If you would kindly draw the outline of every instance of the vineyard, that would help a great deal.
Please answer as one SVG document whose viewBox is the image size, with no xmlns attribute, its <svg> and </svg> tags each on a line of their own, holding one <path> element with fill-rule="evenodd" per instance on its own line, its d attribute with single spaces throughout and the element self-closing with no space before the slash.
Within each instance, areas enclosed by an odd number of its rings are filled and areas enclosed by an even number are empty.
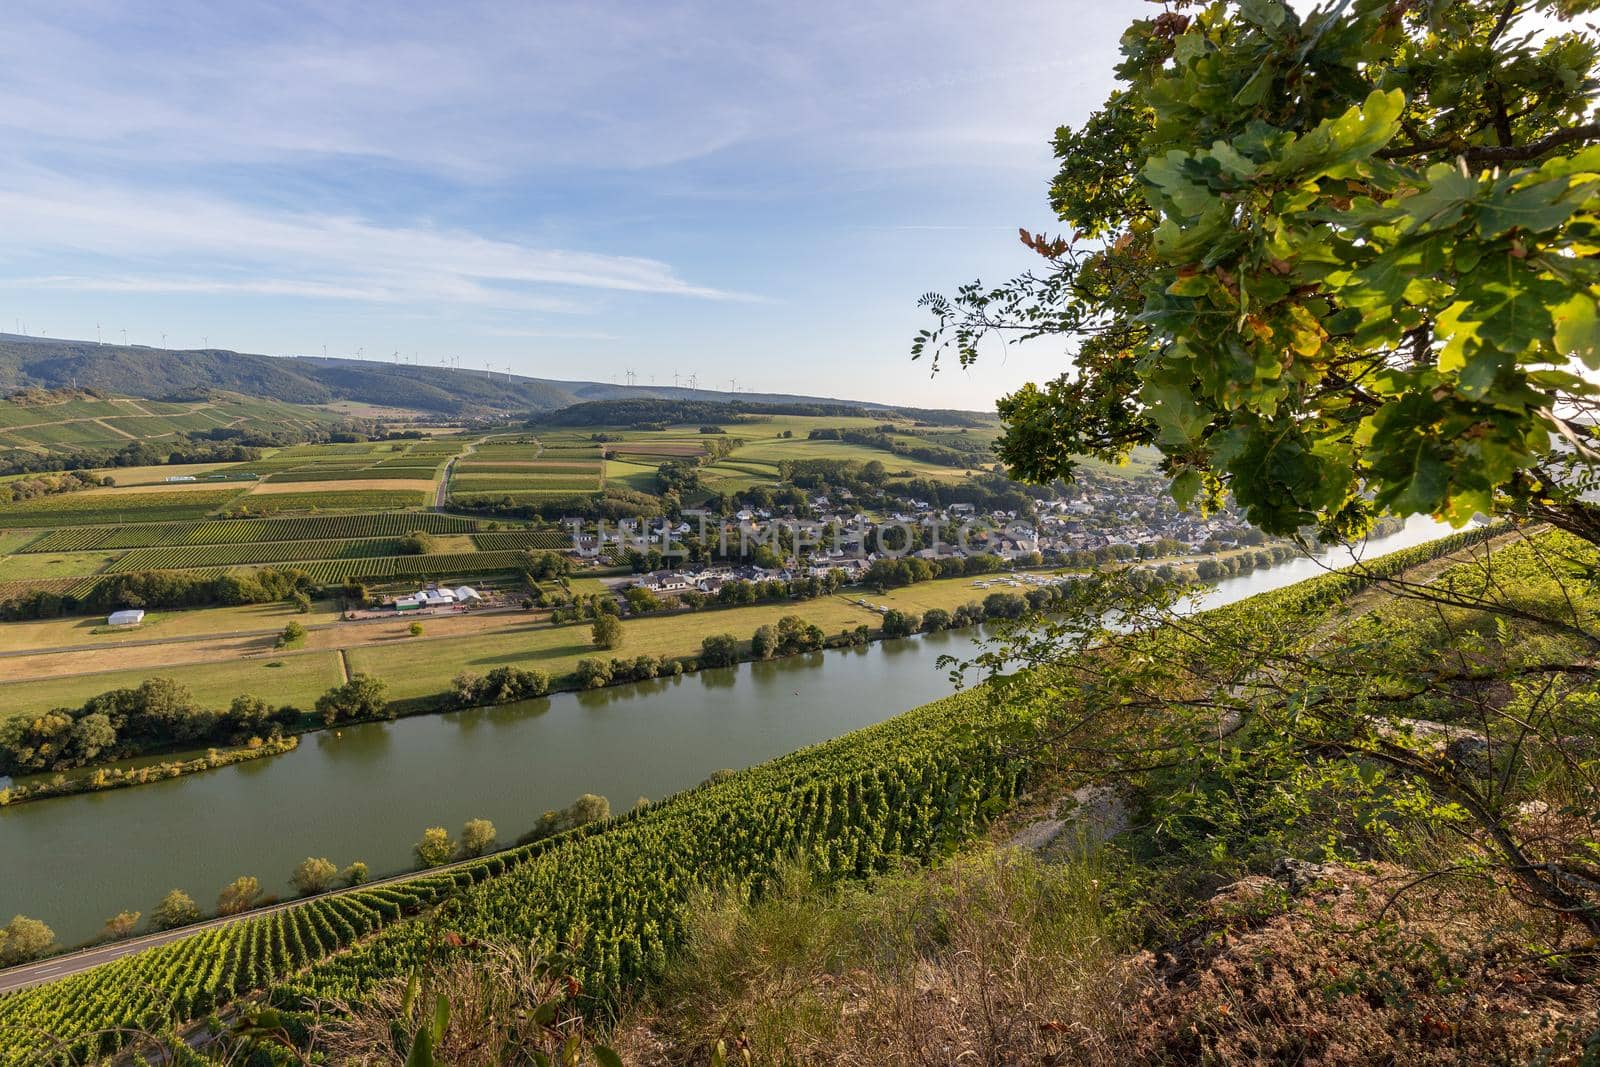
<svg viewBox="0 0 1600 1067">
<path fill-rule="evenodd" d="M 25 553 L 79 551 L 107 548 L 136 548 L 185 545 L 249 544 L 258 542 L 301 541 L 397 537 L 416 531 L 448 535 L 474 532 L 479 525 L 478 521 L 430 512 L 390 514 L 358 514 L 154 524 L 139 526 L 63 529 L 45 534 L 18 550 Z"/>
<path fill-rule="evenodd" d="M 340 510 L 395 510 L 421 506 L 428 502 L 427 494 L 419 490 L 371 490 L 356 489 L 319 492 L 256 493 L 236 502 L 234 511 L 255 514 L 269 514 L 288 511 Z"/>
<path fill-rule="evenodd" d="M 519 530 L 513 531 L 478 533 L 472 535 L 473 544 L 480 550 L 491 551 L 526 550 L 553 550 L 558 551 L 570 548 L 572 544 L 572 534 L 566 530 Z"/>
<path fill-rule="evenodd" d="M 92 525 L 201 518 L 221 508 L 240 495 L 242 487 L 218 490 L 187 490 L 179 492 L 81 492 L 34 499 L 0 505 L 0 527 L 18 528 L 48 526 Z"/>
<path fill-rule="evenodd" d="M 1030 771 L 1026 756 L 995 740 L 1008 714 L 980 687 L 641 809 L 613 823 L 506 853 L 439 875 L 423 876 L 387 891 L 413 893 L 413 906 L 424 906 L 460 885 L 450 925 L 463 934 L 530 941 L 547 952 L 576 945 L 576 972 L 590 993 L 603 999 L 655 974 L 681 938 L 693 891 L 713 883 L 756 892 L 778 864 L 799 853 L 824 875 L 843 878 L 882 870 L 897 855 L 926 861 L 975 833 L 1016 795 Z M 196 1016 L 242 991 L 269 985 L 275 1002 L 293 1008 L 325 996 L 358 996 L 372 983 L 407 971 L 424 947 L 425 931 L 413 922 L 390 926 L 338 955 L 329 955 L 405 910 L 391 898 L 381 907 L 367 890 L 351 895 L 378 914 L 375 918 L 325 898 L 292 912 L 261 917 L 109 963 L 86 973 L 0 998 L 0 1064 L 48 1062 L 37 1034 L 48 1032 L 86 1049 L 105 1028 Z M 1216 610 L 1220 617 L 1272 608 L 1300 614 L 1307 625 L 1373 581 L 1490 537 L 1496 529 L 1472 530 Z"/>
<path fill-rule="evenodd" d="M 197 545 L 135 549 L 122 556 L 107 569 L 109 573 L 319 560 L 349 560 L 398 555 L 400 542 L 392 537 L 362 540 L 285 541 L 260 543 Z"/>
</svg>

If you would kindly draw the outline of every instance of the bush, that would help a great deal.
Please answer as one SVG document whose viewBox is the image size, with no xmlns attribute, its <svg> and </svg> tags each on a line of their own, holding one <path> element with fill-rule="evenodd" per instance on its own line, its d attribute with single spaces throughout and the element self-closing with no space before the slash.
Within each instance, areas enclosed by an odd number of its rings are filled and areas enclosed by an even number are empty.
<svg viewBox="0 0 1600 1067">
<path fill-rule="evenodd" d="M 463 858 L 479 857 L 491 849 L 495 841 L 496 833 L 494 825 L 489 820 L 480 818 L 470 820 L 464 824 L 458 854 Z"/>
<path fill-rule="evenodd" d="M 224 916 L 239 914 L 254 907 L 262 894 L 259 880 L 253 876 L 240 876 L 228 885 L 219 893 L 217 905 L 217 915 Z"/>
<path fill-rule="evenodd" d="M 163 897 L 151 914 L 149 924 L 152 930 L 158 931 L 176 928 L 196 922 L 201 918 L 201 912 L 191 897 L 180 889 L 173 889 Z"/>
<path fill-rule="evenodd" d="M 586 689 L 602 688 L 612 682 L 612 672 L 610 664 L 603 660 L 592 658 L 586 658 L 579 661 L 574 675 L 579 687 Z"/>
<path fill-rule="evenodd" d="M 291 882 L 302 895 L 308 896 L 323 892 L 332 886 L 338 875 L 338 868 L 333 862 L 325 858 L 309 857 L 296 866 L 291 876 Z"/>
<path fill-rule="evenodd" d="M 982 610 L 985 618 L 1014 619 L 1019 618 L 1028 611 L 1028 602 L 1016 593 L 1002 592 L 988 594 L 983 603 Z"/>
<path fill-rule="evenodd" d="M 777 650 L 778 642 L 776 634 L 772 627 L 764 625 L 756 630 L 752 637 L 751 646 L 752 655 L 756 658 L 764 660 L 772 657 Z"/>
<path fill-rule="evenodd" d="M 426 868 L 438 867 L 451 861 L 457 848 L 444 827 L 430 827 L 425 830 L 423 836 L 414 846 L 413 850 L 419 867 Z"/>
<path fill-rule="evenodd" d="M 890 638 L 899 638 L 908 636 L 917 632 L 920 626 L 921 620 L 917 615 L 900 611 L 896 609 L 892 609 L 883 616 L 882 631 L 884 636 Z"/>
<path fill-rule="evenodd" d="M 950 613 L 944 609 L 932 608 L 923 614 L 922 621 L 922 627 L 925 632 L 934 633 L 950 628 L 952 621 Z"/>
<path fill-rule="evenodd" d="M 424 628 L 421 622 L 417 621 L 409 623 L 408 632 L 412 637 L 421 636 L 424 632 Z"/>
<path fill-rule="evenodd" d="M 316 703 L 316 710 L 328 727 L 340 721 L 386 716 L 392 718 L 396 716 L 383 699 L 387 686 L 379 679 L 359 672 L 352 675 L 348 681 L 327 691 Z"/>
<path fill-rule="evenodd" d="M 9 966 L 34 960 L 49 953 L 55 943 L 55 936 L 51 928 L 41 921 L 18 914 L 14 916 L 6 926 L 0 929 L 0 966 Z"/>
<path fill-rule="evenodd" d="M 578 827 L 593 822 L 609 818 L 611 813 L 608 798 L 594 794 L 583 794 L 571 805 L 558 811 L 554 810 L 545 812 L 533 828 L 518 839 L 518 845 L 525 845 Z"/>
<path fill-rule="evenodd" d="M 708 636 L 702 640 L 701 666 L 713 668 L 731 666 L 739 661 L 739 641 L 734 635 L 727 633 Z"/>
<path fill-rule="evenodd" d="M 363 861 L 354 861 L 340 872 L 339 879 L 345 886 L 354 886 L 365 884 L 369 878 L 368 866 Z"/>
<path fill-rule="evenodd" d="M 434 536 L 424 531 L 413 531 L 400 538 L 396 549 L 402 555 L 413 555 L 432 554 L 438 550 L 438 542 Z"/>
</svg>

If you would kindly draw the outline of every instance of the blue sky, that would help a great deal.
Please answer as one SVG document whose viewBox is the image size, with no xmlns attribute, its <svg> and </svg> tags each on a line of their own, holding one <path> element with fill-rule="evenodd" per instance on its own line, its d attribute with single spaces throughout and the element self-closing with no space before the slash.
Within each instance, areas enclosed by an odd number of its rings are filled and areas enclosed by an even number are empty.
<svg viewBox="0 0 1600 1067">
<path fill-rule="evenodd" d="M 13 0 L 7 6 L 8 58 L 0 72 L 0 328 L 104 339 L 255 351 L 415 358 L 435 365 L 445 356 L 547 377 L 611 380 L 631 368 L 645 385 L 695 373 L 701 385 L 854 397 L 928 406 L 981 408 L 1024 381 L 1058 374 L 1066 358 L 1058 345 L 1000 352 L 969 373 L 949 369 L 932 379 L 906 355 L 910 335 L 924 324 L 916 296 L 978 277 L 995 281 L 1032 265 L 1016 228 L 1056 229 L 1045 201 L 1053 127 L 1082 119 L 1109 91 L 1119 31 L 1144 10 L 1135 0 L 1010 3 L 676 3 L 606 4 L 120 3 L 113 0 Z"/>
</svg>

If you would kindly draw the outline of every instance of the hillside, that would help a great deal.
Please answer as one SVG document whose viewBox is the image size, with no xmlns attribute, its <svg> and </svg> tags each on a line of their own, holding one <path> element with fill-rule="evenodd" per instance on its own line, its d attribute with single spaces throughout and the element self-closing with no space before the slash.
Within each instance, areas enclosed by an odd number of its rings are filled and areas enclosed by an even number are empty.
<svg viewBox="0 0 1600 1067">
<path fill-rule="evenodd" d="M 645 398 L 705 401 L 734 401 L 734 393 L 674 387 L 626 386 L 587 381 L 547 379 L 463 369 L 320 357 L 280 357 L 218 349 L 179 350 L 0 334 L 0 393 L 23 388 L 88 388 L 119 395 L 157 399 L 186 399 L 216 388 L 266 399 L 311 405 L 343 400 L 407 408 L 451 416 L 548 413 L 584 401 Z M 845 404 L 882 410 L 886 405 L 806 396 L 740 392 L 736 398 L 739 403 Z"/>
</svg>

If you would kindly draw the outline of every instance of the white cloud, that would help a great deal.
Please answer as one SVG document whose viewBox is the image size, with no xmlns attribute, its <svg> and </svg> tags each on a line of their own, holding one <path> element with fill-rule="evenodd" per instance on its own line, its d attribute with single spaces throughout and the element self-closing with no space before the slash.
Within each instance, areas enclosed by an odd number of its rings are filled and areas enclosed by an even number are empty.
<svg viewBox="0 0 1600 1067">
<path fill-rule="evenodd" d="M 22 188 L 0 189 L 0 231 L 8 235 L 1 256 L 18 264 L 35 259 L 109 265 L 103 270 L 71 269 L 12 281 L 44 288 L 131 292 L 209 294 L 240 293 L 432 305 L 460 304 L 541 312 L 576 313 L 592 309 L 572 292 L 630 292 L 710 299 L 746 299 L 740 295 L 688 282 L 659 260 L 539 247 L 461 230 L 421 226 L 385 226 L 352 216 L 273 211 L 192 195 L 142 193 L 122 187 L 84 184 L 55 176 L 38 175 Z"/>
</svg>

